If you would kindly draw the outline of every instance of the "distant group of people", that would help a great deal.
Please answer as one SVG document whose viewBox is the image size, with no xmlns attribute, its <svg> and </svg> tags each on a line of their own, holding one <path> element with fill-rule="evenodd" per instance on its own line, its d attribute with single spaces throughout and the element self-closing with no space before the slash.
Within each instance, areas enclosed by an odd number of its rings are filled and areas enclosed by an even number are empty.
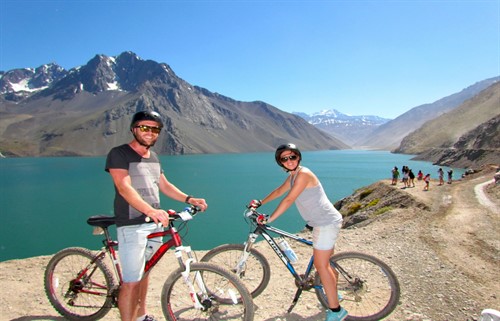
<svg viewBox="0 0 500 321">
<path fill-rule="evenodd" d="M 402 181 L 404 185 L 402 189 L 406 188 L 415 187 L 415 175 L 412 170 L 407 166 L 403 166 L 401 171 L 402 173 Z M 400 175 L 399 170 L 397 166 L 395 166 L 392 170 L 392 180 L 391 185 L 397 185 L 399 178 Z M 418 172 L 421 174 L 421 171 Z"/>
<path fill-rule="evenodd" d="M 404 165 L 401 170 L 401 174 L 400 173 L 398 167 L 396 166 L 391 170 L 392 178 L 391 185 L 397 185 L 399 180 L 400 175 L 402 175 L 401 181 L 403 185 L 402 189 L 413 187 L 415 187 L 415 175 L 412 170 L 408 166 Z M 421 170 L 419 170 L 416 176 L 418 181 L 424 181 L 425 185 L 423 190 L 428 192 L 431 178 L 430 172 L 425 175 L 425 177 Z M 438 186 L 444 185 L 444 172 L 442 168 L 439 168 L 438 171 L 439 182 Z M 448 177 L 447 183 L 450 184 L 452 183 L 453 175 L 453 170 L 449 169 L 447 172 Z"/>
<path fill-rule="evenodd" d="M 444 172 L 442 168 L 439 168 L 438 170 L 439 182 L 438 186 L 444 185 Z M 453 171 L 454 170 L 450 169 L 447 172 L 447 183 L 450 184 L 452 183 Z"/>
</svg>

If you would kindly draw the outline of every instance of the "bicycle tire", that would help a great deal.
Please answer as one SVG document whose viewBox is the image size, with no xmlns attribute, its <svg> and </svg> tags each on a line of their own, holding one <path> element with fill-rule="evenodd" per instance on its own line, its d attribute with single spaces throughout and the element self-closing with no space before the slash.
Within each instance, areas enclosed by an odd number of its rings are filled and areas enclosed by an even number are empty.
<svg viewBox="0 0 500 321">
<path fill-rule="evenodd" d="M 114 298 L 113 300 L 112 293 L 117 287 L 113 274 L 102 260 L 102 258 L 96 259 L 95 254 L 88 249 L 75 247 L 64 249 L 55 254 L 49 261 L 45 270 L 44 279 L 44 286 L 46 294 L 51 304 L 55 309 L 59 313 L 67 319 L 75 321 L 90 321 L 99 319 L 104 317 L 113 306 Z M 76 278 L 88 267 L 90 267 L 83 278 Z M 92 291 L 96 294 L 82 292 L 87 290 Z"/>
<path fill-rule="evenodd" d="M 346 320 L 357 321 L 378 321 L 389 315 L 398 306 L 400 295 L 400 286 L 397 277 L 390 267 L 382 261 L 374 256 L 358 252 L 342 252 L 332 256 L 330 259 L 331 264 L 334 268 L 336 264 L 350 276 L 350 282 L 341 272 L 338 277 L 338 291 L 342 298 L 341 305 L 347 310 L 349 314 Z M 315 272 L 315 288 L 316 294 L 323 307 L 328 308 L 328 301 L 321 285 L 319 274 Z"/>
<path fill-rule="evenodd" d="M 254 248 L 250 249 L 250 255 L 245 263 L 245 269 L 238 275 L 239 279 L 243 282 L 253 297 L 254 298 L 261 294 L 269 284 L 271 273 L 271 269 L 267 259 L 264 255 Z M 204 255 L 201 260 L 203 262 L 209 262 L 225 268 L 232 272 L 236 272 L 235 268 L 239 260 L 242 256 L 245 246 L 242 244 L 223 244 L 211 250 Z"/>
<path fill-rule="evenodd" d="M 193 300 L 188 288 L 184 282 L 183 268 L 179 268 L 169 275 L 163 286 L 161 297 L 162 309 L 164 315 L 167 320 L 172 321 L 205 320 L 235 320 L 252 321 L 254 317 L 254 309 L 253 300 L 250 294 L 244 285 L 234 274 L 223 268 L 210 263 L 203 262 L 190 264 L 190 271 L 189 276 L 190 280 L 195 280 L 197 272 L 202 277 L 204 286 L 209 294 L 209 299 L 202 296 L 203 291 L 198 287 L 197 282 L 192 282 L 198 298 L 202 303 L 205 309 L 198 309 L 193 307 Z"/>
</svg>

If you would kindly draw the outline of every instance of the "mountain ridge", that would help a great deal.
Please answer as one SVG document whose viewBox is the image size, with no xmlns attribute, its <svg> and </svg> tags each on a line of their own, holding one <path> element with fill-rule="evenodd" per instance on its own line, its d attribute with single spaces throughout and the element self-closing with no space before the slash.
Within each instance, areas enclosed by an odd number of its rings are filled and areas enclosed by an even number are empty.
<svg viewBox="0 0 500 321">
<path fill-rule="evenodd" d="M 177 76 L 167 64 L 142 59 L 132 52 L 125 52 L 115 57 L 96 55 L 85 65 L 73 68 L 53 78 L 48 87 L 16 92 L 4 83 L 18 70 L 6 72 L 0 80 L 0 88 L 4 88 L 0 95 L 0 152 L 7 156 L 92 156 L 105 154 L 113 146 L 130 141 L 131 137 L 128 130 L 132 114 L 140 110 L 154 110 L 159 112 L 166 126 L 155 147 L 160 154 L 220 153 L 266 151 L 273 150 L 280 144 L 293 141 L 305 150 L 332 149 L 345 149 L 349 146 L 309 124 L 301 118 L 282 111 L 264 102 L 241 102 L 190 84 Z"/>
<path fill-rule="evenodd" d="M 90 156 L 106 154 L 111 147 L 118 144 L 128 142 L 131 138 L 127 128 L 132 114 L 139 110 L 148 109 L 159 111 L 164 119 L 165 129 L 155 148 L 160 154 L 222 153 L 268 151 L 283 143 L 293 142 L 306 150 L 362 148 L 367 149 L 388 149 L 398 153 L 421 153 L 404 142 L 412 142 L 412 132 L 418 132 L 426 123 L 458 108 L 493 84 L 498 83 L 500 76 L 480 81 L 458 92 L 431 103 L 418 106 L 392 120 L 370 115 L 353 116 L 342 113 L 335 109 L 324 110 L 310 115 L 301 112 L 287 113 L 262 101 L 242 102 L 191 84 L 177 76 L 168 64 L 142 59 L 132 52 L 126 51 L 117 56 L 96 55 L 83 65 L 67 70 L 53 63 L 34 68 L 23 68 L 0 73 L 0 152 L 7 156 Z M 440 143 L 418 156 L 422 160 L 450 162 L 464 165 L 458 158 L 468 158 L 470 163 L 477 159 L 478 151 L 452 155 L 454 150 L 462 150 L 462 145 L 451 146 L 449 141 Z M 454 134 L 463 140 L 479 129 L 468 128 Z M 437 134 L 427 133 L 428 137 L 441 136 Z M 499 126 L 493 123 L 493 130 Z"/>
<path fill-rule="evenodd" d="M 421 105 L 412 108 L 396 118 L 378 127 L 364 140 L 358 142 L 357 146 L 372 149 L 389 150 L 393 150 L 397 148 L 404 137 L 421 127 L 426 122 L 439 116 L 456 108 L 482 91 L 500 80 L 499 76 L 480 81 L 456 93 L 449 95 L 434 102 Z"/>
<path fill-rule="evenodd" d="M 466 167 L 477 166 L 489 164 L 497 164 L 500 157 L 500 82 L 497 82 L 484 90 L 455 109 L 428 122 L 404 138 L 395 152 L 418 155 L 415 159 L 432 161 L 436 164 L 447 166 Z"/>
<path fill-rule="evenodd" d="M 351 146 L 356 146 L 358 141 L 363 140 L 373 132 L 376 128 L 389 121 L 389 119 L 373 115 L 363 115 L 355 116 L 346 114 L 334 109 L 328 109 L 309 114 L 301 112 L 292 112 L 295 114 L 303 118 L 311 124 L 337 138 Z"/>
</svg>

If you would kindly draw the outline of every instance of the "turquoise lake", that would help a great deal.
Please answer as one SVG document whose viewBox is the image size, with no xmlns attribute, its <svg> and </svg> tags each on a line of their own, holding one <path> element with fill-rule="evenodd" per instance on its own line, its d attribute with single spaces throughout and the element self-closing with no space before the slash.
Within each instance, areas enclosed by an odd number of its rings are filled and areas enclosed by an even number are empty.
<svg viewBox="0 0 500 321">
<path fill-rule="evenodd" d="M 79 158 L 65 157 L 61 158 L 0 158 L 0 213 L 2 220 L 0 238 L 0 261 L 52 254 L 65 247 L 79 246 L 96 249 L 102 246 L 100 237 L 92 236 L 92 228 L 85 223 L 89 216 L 98 214 L 113 215 L 114 188 L 109 174 L 104 171 L 105 157 Z M 274 152 L 267 153 L 160 156 L 166 177 L 184 192 L 207 199 L 209 207 L 207 211 L 198 215 L 183 232 L 185 244 L 189 244 L 196 250 L 205 250 L 224 243 L 239 243 L 245 240 L 249 229 L 243 218 L 243 211 L 250 200 L 262 198 L 284 181 L 287 174 L 278 167 L 274 160 Z M 438 167 L 428 162 L 412 161 L 410 155 L 393 154 L 383 151 L 367 151 L 344 150 L 303 152 L 303 165 L 312 169 L 319 178 L 332 202 L 349 195 L 355 190 L 379 180 L 390 178 L 392 167 L 407 165 L 416 173 L 420 170 L 436 179 Z M 294 206 L 276 222 L 275 226 L 295 232 L 300 231 L 305 224 Z M 163 197 L 161 206 L 165 209 L 181 210 L 185 205 Z M 270 213 L 279 202 L 275 201 L 262 207 L 263 212 Z M 460 169 L 454 169 L 454 177 L 458 178 L 464 171 Z"/>
</svg>

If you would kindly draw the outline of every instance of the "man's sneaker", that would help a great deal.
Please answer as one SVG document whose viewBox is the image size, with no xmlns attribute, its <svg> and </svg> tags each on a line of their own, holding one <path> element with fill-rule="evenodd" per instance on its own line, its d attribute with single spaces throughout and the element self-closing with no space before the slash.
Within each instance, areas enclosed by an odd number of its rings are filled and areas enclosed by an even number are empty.
<svg viewBox="0 0 500 321">
<path fill-rule="evenodd" d="M 158 321 L 153 317 L 155 316 L 148 315 L 147 314 L 143 320 L 144 321 Z"/>
<path fill-rule="evenodd" d="M 345 319 L 347 317 L 348 313 L 345 309 L 341 307 L 341 310 L 338 312 L 334 312 L 329 309 L 327 310 L 326 317 L 326 321 L 341 321 Z"/>
</svg>

